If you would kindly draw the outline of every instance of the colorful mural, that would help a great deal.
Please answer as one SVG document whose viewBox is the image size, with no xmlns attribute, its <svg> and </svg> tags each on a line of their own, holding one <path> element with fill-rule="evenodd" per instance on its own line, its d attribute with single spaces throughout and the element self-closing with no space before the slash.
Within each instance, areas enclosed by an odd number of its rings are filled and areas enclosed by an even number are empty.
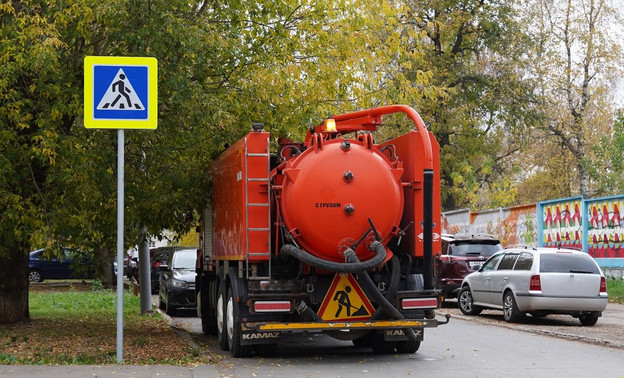
<svg viewBox="0 0 624 378">
<path fill-rule="evenodd" d="M 624 214 L 620 213 L 620 209 L 624 209 L 624 196 L 604 198 L 587 201 L 588 230 L 587 249 L 589 254 L 596 258 L 624 258 Z"/>
<path fill-rule="evenodd" d="M 468 210 L 460 210 L 442 213 L 442 228 L 444 233 L 457 234 L 477 234 L 481 233 L 493 235 L 499 239 L 504 246 L 517 245 L 537 246 L 536 205 L 534 204 L 522 206 L 503 208 L 478 212 L 471 212 Z"/>
<path fill-rule="evenodd" d="M 483 233 L 490 234 L 498 238 L 504 246 L 518 245 L 577 248 L 585 251 L 595 258 L 601 267 L 616 268 L 624 267 L 624 195 L 586 200 L 582 196 L 541 202 L 524 206 L 501 208 L 477 212 L 471 212 L 466 209 L 442 213 L 442 232 L 453 234 L 474 234 Z"/>
<path fill-rule="evenodd" d="M 542 246 L 549 247 L 569 247 L 583 249 L 583 235 L 582 212 L 582 197 L 578 197 L 568 199 L 544 202 L 538 204 L 542 218 L 541 228 Z"/>
</svg>

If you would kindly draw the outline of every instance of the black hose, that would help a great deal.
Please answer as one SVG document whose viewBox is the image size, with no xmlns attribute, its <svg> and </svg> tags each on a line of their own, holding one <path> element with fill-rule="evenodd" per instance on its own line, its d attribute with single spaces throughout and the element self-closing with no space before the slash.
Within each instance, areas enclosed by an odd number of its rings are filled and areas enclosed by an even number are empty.
<svg viewBox="0 0 624 378">
<path fill-rule="evenodd" d="M 368 260 L 361 262 L 357 258 L 357 263 L 341 263 L 328 261 L 317 257 L 301 249 L 289 244 L 283 245 L 279 252 L 292 256 L 305 263 L 324 270 L 341 273 L 357 273 L 366 271 L 377 267 L 383 263 L 386 257 L 386 249 L 379 241 L 374 241 L 371 245 L 371 249 L 375 251 L 375 256 Z M 351 249 L 347 248 L 344 254 L 347 261 L 350 256 L 356 256 L 355 252 Z"/>
<path fill-rule="evenodd" d="M 358 274 L 356 279 L 366 294 L 371 296 L 374 301 L 380 306 L 387 315 L 397 320 L 404 320 L 405 318 L 388 300 L 377 288 L 368 274 L 364 272 L 363 274 Z M 412 328 L 403 328 L 403 331 L 408 338 L 409 339 L 415 341 L 418 339 Z M 359 260 L 355 254 L 347 256 L 347 261 L 355 264 L 359 262 Z M 380 311 L 379 310 L 373 315 L 377 315 Z"/>
</svg>

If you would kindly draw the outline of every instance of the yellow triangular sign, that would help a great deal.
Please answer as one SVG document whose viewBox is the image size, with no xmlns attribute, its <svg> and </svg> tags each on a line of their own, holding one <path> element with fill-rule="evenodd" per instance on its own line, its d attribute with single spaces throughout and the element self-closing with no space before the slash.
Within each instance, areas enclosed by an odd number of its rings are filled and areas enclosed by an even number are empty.
<svg viewBox="0 0 624 378">
<path fill-rule="evenodd" d="M 375 310 L 357 282 L 351 274 L 341 273 L 337 272 L 317 314 L 325 321 L 342 321 L 365 320 L 371 317 Z"/>
</svg>

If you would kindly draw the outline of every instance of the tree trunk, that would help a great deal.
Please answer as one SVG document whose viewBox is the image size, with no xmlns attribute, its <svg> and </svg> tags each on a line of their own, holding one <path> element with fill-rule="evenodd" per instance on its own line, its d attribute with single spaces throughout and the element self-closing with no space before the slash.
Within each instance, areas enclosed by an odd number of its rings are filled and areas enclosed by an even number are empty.
<svg viewBox="0 0 624 378">
<path fill-rule="evenodd" d="M 29 290 L 28 275 L 28 247 L 23 247 L 15 249 L 0 266 L 0 324 L 15 323 L 29 319 L 28 288 Z"/>
<path fill-rule="evenodd" d="M 112 288 L 116 283 L 114 275 L 114 268 L 109 249 L 106 247 L 94 250 L 95 259 L 96 263 L 99 268 L 97 272 L 100 279 L 104 288 Z M 123 267 L 118 268 L 118 274 L 123 274 Z"/>
</svg>

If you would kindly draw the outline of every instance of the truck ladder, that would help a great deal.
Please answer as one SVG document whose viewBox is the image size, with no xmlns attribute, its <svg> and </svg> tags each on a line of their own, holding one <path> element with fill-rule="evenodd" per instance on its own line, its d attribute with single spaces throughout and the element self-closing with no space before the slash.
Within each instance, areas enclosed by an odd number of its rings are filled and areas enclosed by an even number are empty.
<svg viewBox="0 0 624 378">
<path fill-rule="evenodd" d="M 250 276 L 250 269 L 246 270 L 247 279 L 269 279 L 271 275 L 270 247 L 271 243 L 270 220 L 270 184 L 269 180 L 270 168 L 270 142 L 267 136 L 264 143 L 245 141 L 245 189 L 246 249 L 246 263 L 248 269 L 251 262 L 268 261 L 268 276 Z"/>
</svg>

